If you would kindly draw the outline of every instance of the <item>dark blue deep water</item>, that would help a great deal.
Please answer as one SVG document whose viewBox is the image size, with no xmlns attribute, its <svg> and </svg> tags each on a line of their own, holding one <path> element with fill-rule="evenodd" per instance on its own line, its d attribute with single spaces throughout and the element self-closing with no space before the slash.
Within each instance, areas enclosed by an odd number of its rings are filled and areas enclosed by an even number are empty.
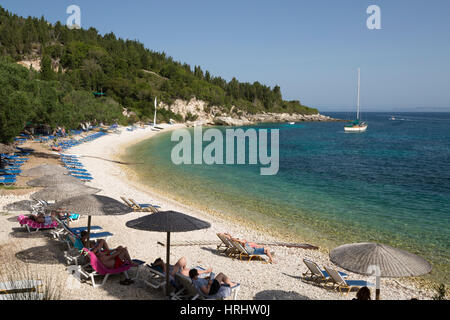
<svg viewBox="0 0 450 320">
<path fill-rule="evenodd" d="M 366 113 L 363 118 L 369 122 L 368 131 L 360 134 L 344 133 L 342 122 L 282 124 L 267 124 L 248 128 L 280 129 L 280 170 L 276 176 L 260 176 L 259 171 L 260 166 L 240 165 L 186 165 L 176 166 L 172 164 L 170 154 L 175 143 L 170 141 L 170 133 L 163 134 L 130 148 L 127 156 L 145 163 L 137 168 L 145 182 L 158 191 L 168 194 L 177 199 L 227 215 L 243 218 L 247 221 L 283 232 L 329 248 L 344 243 L 366 241 L 376 241 L 404 249 L 420 255 L 432 262 L 434 268 L 432 277 L 448 282 L 450 247 L 450 113 Z M 337 118 L 351 118 L 349 113 L 327 114 Z M 397 120 L 389 120 L 392 115 Z"/>
</svg>

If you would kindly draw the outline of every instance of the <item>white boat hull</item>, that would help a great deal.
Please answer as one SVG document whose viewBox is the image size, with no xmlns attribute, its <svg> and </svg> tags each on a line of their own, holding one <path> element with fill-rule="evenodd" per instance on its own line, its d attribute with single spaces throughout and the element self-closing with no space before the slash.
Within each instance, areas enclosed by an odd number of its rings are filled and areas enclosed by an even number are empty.
<svg viewBox="0 0 450 320">
<path fill-rule="evenodd" d="M 367 126 L 362 126 L 346 127 L 344 128 L 346 132 L 364 132 L 366 131 L 368 126 L 366 125 Z"/>
</svg>

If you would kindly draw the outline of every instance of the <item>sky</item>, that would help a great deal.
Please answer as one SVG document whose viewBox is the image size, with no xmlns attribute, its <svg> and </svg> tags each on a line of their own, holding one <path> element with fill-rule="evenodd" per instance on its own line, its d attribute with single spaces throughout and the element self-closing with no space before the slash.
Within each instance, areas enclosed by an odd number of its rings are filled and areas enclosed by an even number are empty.
<svg viewBox="0 0 450 320">
<path fill-rule="evenodd" d="M 361 106 L 363 111 L 450 111 L 450 1 L 446 0 L 284 0 L 277 1 L 255 0 L 193 0 L 189 1 L 159 0 L 132 0 L 126 1 L 106 0 L 42 0 L 38 1 L 20 0 L 0 0 L 0 5 L 20 16 L 43 16 L 52 23 L 59 21 L 66 23 L 68 16 L 66 10 L 69 5 L 78 5 L 81 10 L 81 28 L 95 27 L 101 34 L 113 32 L 120 38 L 138 40 L 151 50 L 165 52 L 176 60 L 200 67 L 229 81 L 234 77 L 243 82 L 258 81 L 270 86 L 280 85 L 284 99 L 299 100 L 306 105 L 319 108 L 321 112 L 356 110 L 357 92 L 357 69 L 361 67 Z M 366 23 L 370 15 L 366 11 L 370 5 L 378 5 L 381 12 L 381 30 L 368 30 Z"/>
</svg>

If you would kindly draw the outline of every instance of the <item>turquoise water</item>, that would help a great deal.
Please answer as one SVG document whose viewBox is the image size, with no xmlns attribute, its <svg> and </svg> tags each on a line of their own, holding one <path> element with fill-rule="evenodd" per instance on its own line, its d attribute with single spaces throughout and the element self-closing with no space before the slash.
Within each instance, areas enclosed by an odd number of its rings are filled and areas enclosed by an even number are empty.
<svg viewBox="0 0 450 320">
<path fill-rule="evenodd" d="M 288 234 L 297 235 L 310 242 L 331 248 L 344 243 L 367 241 L 381 242 L 413 252 L 429 260 L 434 268 L 431 277 L 448 283 L 450 249 L 450 113 L 407 113 L 399 114 L 369 113 L 364 116 L 369 122 L 368 132 L 360 134 L 350 134 L 343 132 L 344 123 L 269 124 L 242 128 L 271 129 L 280 129 L 280 170 L 276 176 L 260 176 L 260 165 L 173 165 L 170 159 L 171 152 L 176 143 L 170 141 L 171 133 L 165 133 L 134 146 L 128 150 L 128 156 L 145 164 L 136 167 L 144 181 L 155 189 L 171 194 L 177 199 L 183 199 L 204 208 L 209 208 L 226 215 L 240 217 L 269 228 L 274 228 Z M 349 114 L 330 114 L 331 116 L 348 118 Z M 388 120 L 392 114 L 397 120 Z"/>
</svg>

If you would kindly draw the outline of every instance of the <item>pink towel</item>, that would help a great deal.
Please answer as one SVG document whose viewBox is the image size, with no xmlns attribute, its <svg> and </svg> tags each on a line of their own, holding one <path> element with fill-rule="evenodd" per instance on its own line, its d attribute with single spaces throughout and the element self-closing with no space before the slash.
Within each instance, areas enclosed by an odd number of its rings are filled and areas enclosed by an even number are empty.
<svg viewBox="0 0 450 320">
<path fill-rule="evenodd" d="M 93 252 L 85 248 L 83 248 L 83 252 L 88 254 L 90 258 L 90 263 L 92 267 L 97 273 L 101 275 L 112 274 L 116 274 L 124 272 L 130 269 L 132 265 L 124 265 L 119 268 L 115 269 L 109 269 L 102 264 L 101 262 Z"/>
<path fill-rule="evenodd" d="M 21 226 L 26 225 L 34 229 L 47 229 L 56 228 L 58 225 L 59 224 L 55 221 L 48 225 L 43 225 L 45 224 L 38 223 L 23 215 L 19 215 L 17 219 Z"/>
</svg>

